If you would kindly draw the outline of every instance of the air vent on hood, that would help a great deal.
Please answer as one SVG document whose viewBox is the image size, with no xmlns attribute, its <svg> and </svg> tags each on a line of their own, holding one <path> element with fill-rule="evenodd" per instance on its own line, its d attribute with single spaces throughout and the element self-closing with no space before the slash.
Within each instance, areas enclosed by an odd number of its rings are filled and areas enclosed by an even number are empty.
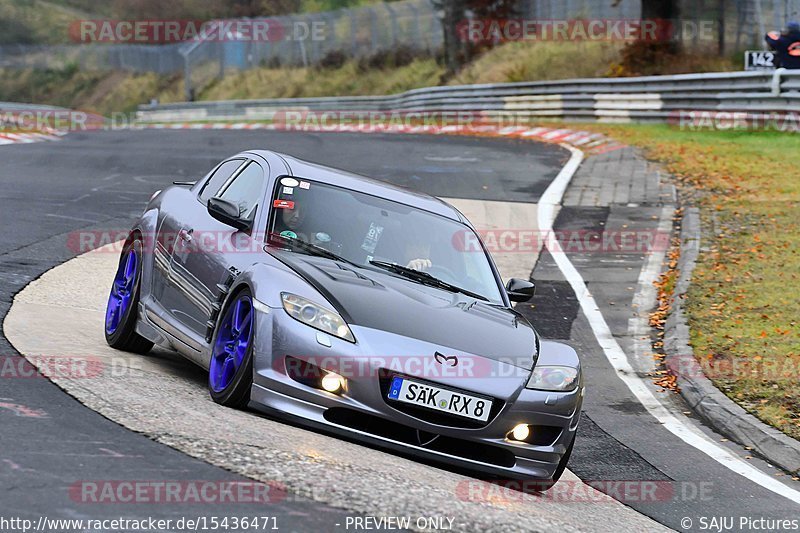
<svg viewBox="0 0 800 533">
<path fill-rule="evenodd" d="M 308 261 L 309 264 L 322 273 L 331 280 L 341 282 L 365 286 L 382 286 L 376 282 L 351 269 L 336 263 L 319 263 Z"/>
<path fill-rule="evenodd" d="M 466 303 L 462 302 L 458 304 L 465 312 L 486 318 L 505 325 L 510 325 L 514 327 L 518 327 L 518 318 L 514 313 L 510 312 L 506 309 L 498 308 L 484 303 L 480 301 L 475 301 L 470 303 Z"/>
</svg>

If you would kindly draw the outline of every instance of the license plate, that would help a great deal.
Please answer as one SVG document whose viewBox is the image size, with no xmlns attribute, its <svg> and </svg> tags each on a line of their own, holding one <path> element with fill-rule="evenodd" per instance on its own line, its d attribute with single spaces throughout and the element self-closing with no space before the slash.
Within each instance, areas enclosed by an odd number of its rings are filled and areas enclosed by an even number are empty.
<svg viewBox="0 0 800 533">
<path fill-rule="evenodd" d="M 393 377 L 388 395 L 388 399 L 419 406 L 479 421 L 487 421 L 490 413 L 491 402 L 486 399 L 422 383 L 405 378 Z"/>
</svg>

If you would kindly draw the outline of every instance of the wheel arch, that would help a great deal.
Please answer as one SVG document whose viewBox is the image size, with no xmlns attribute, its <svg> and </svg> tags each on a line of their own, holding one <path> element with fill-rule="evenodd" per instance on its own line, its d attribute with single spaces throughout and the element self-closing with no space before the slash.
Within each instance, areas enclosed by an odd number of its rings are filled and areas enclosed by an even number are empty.
<svg viewBox="0 0 800 533">
<path fill-rule="evenodd" d="M 140 285 L 140 303 L 145 302 L 151 293 L 153 269 L 154 265 L 154 256 L 156 252 L 156 243 L 158 216 L 158 210 L 154 208 L 145 212 L 131 229 L 125 243 L 126 245 L 130 242 L 138 235 L 142 241 L 144 254 L 142 268 L 142 275 Z"/>
</svg>

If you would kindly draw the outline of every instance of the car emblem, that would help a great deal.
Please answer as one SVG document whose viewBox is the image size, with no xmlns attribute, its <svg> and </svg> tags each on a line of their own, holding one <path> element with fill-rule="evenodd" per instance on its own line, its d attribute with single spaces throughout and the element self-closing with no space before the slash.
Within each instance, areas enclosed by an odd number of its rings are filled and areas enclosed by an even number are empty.
<svg viewBox="0 0 800 533">
<path fill-rule="evenodd" d="M 449 366 L 454 367 L 458 364 L 458 359 L 456 355 L 451 356 L 447 356 L 438 352 L 435 352 L 434 357 L 436 361 L 440 364 Z"/>
</svg>

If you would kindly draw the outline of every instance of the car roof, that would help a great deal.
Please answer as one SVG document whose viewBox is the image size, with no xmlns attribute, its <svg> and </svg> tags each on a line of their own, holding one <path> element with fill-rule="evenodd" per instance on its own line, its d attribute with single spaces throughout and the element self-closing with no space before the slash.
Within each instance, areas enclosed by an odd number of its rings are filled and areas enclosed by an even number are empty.
<svg viewBox="0 0 800 533">
<path fill-rule="evenodd" d="M 265 150 L 252 150 L 245 153 L 259 156 L 268 160 L 270 154 L 275 155 L 283 159 L 289 169 L 289 176 L 323 182 L 332 185 L 354 190 L 428 211 L 466 224 L 471 226 L 464 216 L 453 206 L 441 199 L 431 195 L 414 191 L 389 183 L 346 171 L 302 160 L 293 156 Z"/>
</svg>

